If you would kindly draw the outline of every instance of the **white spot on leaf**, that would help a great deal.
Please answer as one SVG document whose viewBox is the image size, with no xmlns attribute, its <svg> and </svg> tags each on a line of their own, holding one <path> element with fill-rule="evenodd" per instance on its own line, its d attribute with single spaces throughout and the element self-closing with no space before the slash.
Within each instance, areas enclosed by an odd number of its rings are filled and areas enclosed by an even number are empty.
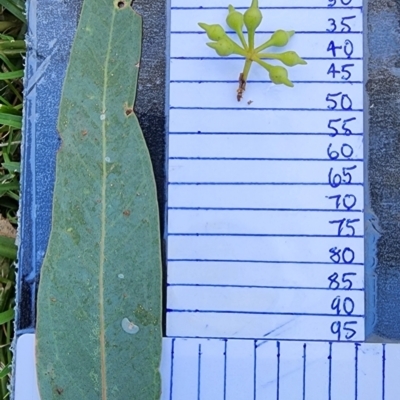
<svg viewBox="0 0 400 400">
<path fill-rule="evenodd" d="M 135 334 L 139 331 L 139 327 L 132 322 L 127 318 L 124 318 L 122 321 L 121 325 L 124 331 L 129 334 Z"/>
</svg>

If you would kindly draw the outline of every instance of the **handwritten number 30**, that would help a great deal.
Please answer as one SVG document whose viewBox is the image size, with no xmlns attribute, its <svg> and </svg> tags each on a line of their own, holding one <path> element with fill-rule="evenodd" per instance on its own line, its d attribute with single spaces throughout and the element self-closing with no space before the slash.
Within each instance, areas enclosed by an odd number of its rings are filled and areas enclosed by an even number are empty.
<svg viewBox="0 0 400 400">
<path fill-rule="evenodd" d="M 334 7 L 336 5 L 337 1 L 338 0 L 328 0 L 328 7 Z M 340 3 L 345 6 L 351 5 L 349 4 L 353 1 L 351 0 L 340 0 Z"/>
</svg>

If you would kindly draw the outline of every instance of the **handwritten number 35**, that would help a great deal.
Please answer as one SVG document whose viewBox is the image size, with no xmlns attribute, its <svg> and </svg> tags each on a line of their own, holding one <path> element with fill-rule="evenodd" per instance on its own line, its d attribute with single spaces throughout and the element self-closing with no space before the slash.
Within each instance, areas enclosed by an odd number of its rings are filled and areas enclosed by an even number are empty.
<svg viewBox="0 0 400 400">
<path fill-rule="evenodd" d="M 340 29 L 340 33 L 341 32 L 347 33 L 352 31 L 351 28 L 352 27 L 345 22 L 347 21 L 356 18 L 355 14 L 354 16 L 343 17 L 341 20 L 340 26 L 343 27 Z M 332 18 L 329 18 L 328 21 L 329 22 L 331 27 L 330 29 L 326 29 L 326 31 L 331 33 L 339 31 L 339 29 L 337 25 L 336 20 Z"/>
</svg>

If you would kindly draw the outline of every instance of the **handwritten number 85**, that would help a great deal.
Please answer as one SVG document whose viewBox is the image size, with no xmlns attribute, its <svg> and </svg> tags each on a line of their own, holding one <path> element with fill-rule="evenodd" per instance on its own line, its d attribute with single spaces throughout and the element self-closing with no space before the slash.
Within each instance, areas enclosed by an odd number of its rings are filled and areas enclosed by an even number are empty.
<svg viewBox="0 0 400 400">
<path fill-rule="evenodd" d="M 329 282 L 329 289 L 334 290 L 342 289 L 346 290 L 350 290 L 353 286 L 353 283 L 351 279 L 348 279 L 349 276 L 355 276 L 358 274 L 351 272 L 347 273 L 343 273 L 341 277 L 341 280 L 343 284 L 342 287 L 339 281 L 338 282 L 339 274 L 335 271 L 333 274 L 328 277 Z"/>
</svg>

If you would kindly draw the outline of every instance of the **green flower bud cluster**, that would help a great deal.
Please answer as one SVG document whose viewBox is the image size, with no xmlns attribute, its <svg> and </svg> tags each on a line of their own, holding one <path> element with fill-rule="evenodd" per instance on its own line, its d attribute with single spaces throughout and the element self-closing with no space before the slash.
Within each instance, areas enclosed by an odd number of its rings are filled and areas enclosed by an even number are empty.
<svg viewBox="0 0 400 400">
<path fill-rule="evenodd" d="M 294 87 L 293 83 L 288 79 L 288 72 L 285 67 L 272 65 L 264 61 L 264 59 L 278 60 L 286 66 L 291 67 L 298 65 L 304 65 L 308 64 L 294 51 L 288 51 L 281 53 L 263 53 L 263 50 L 272 47 L 283 47 L 287 45 L 295 32 L 291 31 L 278 30 L 272 34 L 270 38 L 258 47 L 255 47 L 255 32 L 262 22 L 263 16 L 259 8 L 259 0 L 253 0 L 250 6 L 243 14 L 238 11 L 230 4 L 228 8 L 228 15 L 226 19 L 227 26 L 236 33 L 242 45 L 240 45 L 230 38 L 221 25 L 216 24 L 210 25 L 203 23 L 199 23 L 199 26 L 204 29 L 208 37 L 212 42 L 207 43 L 208 46 L 216 51 L 219 56 L 226 57 L 234 54 L 242 56 L 246 59 L 243 71 L 240 75 L 239 80 L 239 87 L 237 91 L 237 98 L 240 102 L 244 91 L 252 63 L 255 62 L 267 70 L 271 81 L 275 84 L 283 84 L 289 87 Z M 247 34 L 247 41 L 244 35 L 243 30 L 246 26 Z"/>
</svg>

